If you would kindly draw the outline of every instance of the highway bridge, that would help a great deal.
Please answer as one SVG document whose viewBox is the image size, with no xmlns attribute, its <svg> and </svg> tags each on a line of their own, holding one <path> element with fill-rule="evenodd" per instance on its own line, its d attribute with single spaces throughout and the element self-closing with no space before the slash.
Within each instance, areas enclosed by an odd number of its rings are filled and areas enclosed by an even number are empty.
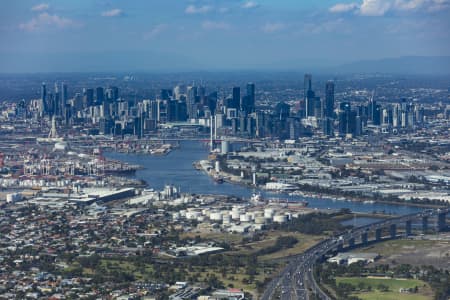
<svg viewBox="0 0 450 300">
<path fill-rule="evenodd" d="M 418 213 L 401 216 L 381 221 L 349 230 L 322 241 L 317 244 L 303 253 L 293 257 L 285 268 L 269 283 L 260 299 L 265 300 L 279 299 L 283 300 L 298 299 L 308 300 L 312 294 L 317 299 L 323 299 L 327 300 L 331 299 L 319 286 L 315 280 L 313 273 L 314 265 L 323 260 L 325 256 L 334 253 L 344 250 L 366 245 L 370 243 L 374 243 L 389 239 L 394 239 L 402 236 L 406 237 L 412 234 L 413 222 L 419 222 L 420 228 L 423 232 L 427 232 L 434 226 L 436 231 L 441 231 L 447 229 L 446 218 L 450 208 L 443 209 L 429 209 Z M 401 234 L 398 230 L 401 227 L 405 228 Z M 429 223 L 432 218 L 435 222 Z"/>
</svg>

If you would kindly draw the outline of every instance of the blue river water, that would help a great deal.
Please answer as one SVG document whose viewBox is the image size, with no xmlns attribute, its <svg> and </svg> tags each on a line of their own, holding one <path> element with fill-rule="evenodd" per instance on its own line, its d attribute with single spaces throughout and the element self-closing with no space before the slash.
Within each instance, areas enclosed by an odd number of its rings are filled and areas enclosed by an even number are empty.
<svg viewBox="0 0 450 300">
<path fill-rule="evenodd" d="M 189 141 L 185 141 L 180 143 L 180 148 L 173 151 L 165 156 L 153 156 L 145 154 L 118 153 L 112 152 L 105 153 L 106 158 L 120 160 L 128 163 L 141 165 L 144 169 L 138 170 L 134 176 L 147 182 L 149 187 L 158 190 L 162 190 L 166 184 L 171 184 L 181 189 L 181 192 L 201 194 L 209 194 L 232 195 L 244 198 L 250 198 L 255 191 L 254 189 L 247 187 L 228 183 L 218 184 L 202 171 L 197 170 L 193 167 L 193 163 L 202 159 L 206 159 L 209 152 L 207 146 L 201 142 Z M 423 209 L 417 207 L 402 205 L 398 205 L 378 203 L 368 203 L 345 201 L 339 201 L 328 199 L 284 195 L 282 194 L 272 194 L 257 190 L 265 197 L 293 200 L 305 200 L 309 202 L 308 207 L 322 209 L 335 209 L 348 208 L 356 212 L 383 212 L 389 214 L 402 215 L 417 212 Z"/>
</svg>

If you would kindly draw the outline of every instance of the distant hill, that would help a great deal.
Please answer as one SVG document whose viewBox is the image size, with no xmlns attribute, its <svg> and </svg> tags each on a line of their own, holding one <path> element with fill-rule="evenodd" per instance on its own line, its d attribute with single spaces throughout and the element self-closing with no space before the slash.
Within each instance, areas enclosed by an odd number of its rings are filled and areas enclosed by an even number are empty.
<svg viewBox="0 0 450 300">
<path fill-rule="evenodd" d="M 342 65 L 335 68 L 335 71 L 346 73 L 386 73 L 409 74 L 450 74 L 450 56 L 423 57 L 419 56 L 406 56 L 408 57 L 390 58 L 375 60 L 369 60 L 359 61 Z"/>
</svg>

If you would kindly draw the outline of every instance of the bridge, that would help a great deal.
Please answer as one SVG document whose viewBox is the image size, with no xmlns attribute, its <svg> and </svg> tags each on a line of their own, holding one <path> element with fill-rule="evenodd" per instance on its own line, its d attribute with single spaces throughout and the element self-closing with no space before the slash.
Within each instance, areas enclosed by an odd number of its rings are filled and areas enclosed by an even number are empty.
<svg viewBox="0 0 450 300">
<path fill-rule="evenodd" d="M 260 299 L 264 300 L 279 299 L 283 300 L 296 299 L 301 299 L 305 300 L 310 299 L 310 294 L 315 295 L 315 299 L 319 299 L 332 300 L 320 287 L 315 280 L 313 272 L 315 264 L 323 260 L 326 255 L 349 249 L 374 243 L 389 239 L 394 239 L 402 236 L 406 237 L 412 235 L 413 223 L 419 221 L 421 232 L 428 232 L 433 226 L 437 232 L 447 229 L 446 221 L 446 217 L 450 210 L 450 208 L 443 209 L 429 209 L 418 213 L 401 216 L 377 222 L 349 230 L 322 241 L 317 244 L 303 253 L 292 257 L 288 265 L 269 283 Z M 430 220 L 436 218 L 435 224 L 430 224 Z M 404 227 L 404 233 L 399 231 L 400 226 Z"/>
</svg>

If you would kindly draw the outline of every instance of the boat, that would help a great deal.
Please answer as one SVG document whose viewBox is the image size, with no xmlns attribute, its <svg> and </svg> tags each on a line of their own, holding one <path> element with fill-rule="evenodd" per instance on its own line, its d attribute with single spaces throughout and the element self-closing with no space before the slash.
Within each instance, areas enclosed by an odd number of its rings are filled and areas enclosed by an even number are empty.
<svg viewBox="0 0 450 300">
<path fill-rule="evenodd" d="M 250 199 L 251 202 L 255 204 L 260 204 L 264 203 L 264 201 L 262 197 L 261 193 L 253 193 Z"/>
<path fill-rule="evenodd" d="M 366 200 L 362 202 L 364 203 L 362 204 L 373 204 L 376 202 L 373 200 Z"/>
<path fill-rule="evenodd" d="M 222 176 L 217 175 L 213 177 L 214 181 L 219 184 L 225 183 L 224 182 L 224 180 Z"/>
<path fill-rule="evenodd" d="M 305 200 L 291 200 L 274 198 L 273 199 L 269 199 L 269 203 L 284 204 L 288 207 L 292 208 L 297 207 L 307 207 L 309 204 L 309 202 Z"/>
</svg>

